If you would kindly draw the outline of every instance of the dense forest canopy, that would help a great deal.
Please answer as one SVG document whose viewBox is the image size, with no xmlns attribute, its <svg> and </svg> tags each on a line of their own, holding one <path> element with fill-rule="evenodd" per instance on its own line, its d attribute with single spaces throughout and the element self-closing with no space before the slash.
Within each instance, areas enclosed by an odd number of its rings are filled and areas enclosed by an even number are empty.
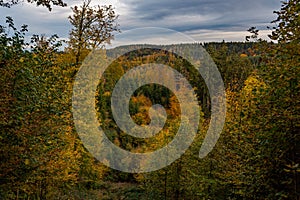
<svg viewBox="0 0 300 200">
<path fill-rule="evenodd" d="M 298 0 L 283 1 L 271 28 L 270 41 L 265 41 L 259 37 L 259 31 L 254 27 L 249 29 L 250 34 L 245 42 L 219 42 L 169 45 L 168 48 L 179 48 L 183 51 L 188 51 L 196 45 L 202 45 L 210 55 L 221 73 L 226 91 L 226 121 L 221 136 L 213 150 L 203 160 L 198 157 L 200 148 L 208 128 L 211 117 L 211 101 L 208 89 L 201 77 L 187 60 L 171 52 L 146 48 L 135 51 L 137 45 L 118 47 L 126 53 L 114 60 L 106 70 L 98 85 L 95 100 L 98 121 L 112 143 L 128 151 L 141 153 L 154 151 L 171 142 L 179 127 L 181 118 L 180 103 L 172 91 L 158 84 L 148 84 L 135 91 L 130 100 L 129 107 L 131 118 L 138 124 L 143 126 L 150 123 L 149 110 L 153 104 L 160 104 L 166 109 L 167 121 L 161 132 L 153 137 L 144 139 L 129 136 L 116 125 L 111 110 L 111 94 L 116 83 L 128 70 L 145 63 L 158 63 L 170 66 L 182 73 L 193 87 L 200 106 L 200 127 L 190 148 L 177 160 L 167 167 L 148 173 L 126 173 L 111 169 L 94 158 L 82 143 L 76 131 L 72 117 L 72 92 L 74 80 L 82 63 L 90 52 L 113 39 L 113 35 L 119 31 L 118 16 L 111 5 L 93 7 L 89 5 L 90 1 L 84 1 L 83 5 L 72 8 L 73 14 L 69 19 L 73 28 L 70 32 L 68 46 L 62 51 L 62 40 L 56 35 L 49 37 L 41 35 L 33 35 L 30 41 L 26 40 L 29 27 L 25 25 L 16 28 L 13 18 L 6 16 L 6 24 L 0 26 L 0 132 L 0 199 L 271 199 L 300 199 L 300 122 L 299 118 L 300 102 L 300 83 L 299 79 L 300 59 L 300 4 Z M 43 6 L 50 10 L 54 6 L 67 6 L 63 1 L 28 0 L 28 2 Z M 20 1 L 0 1 L 0 6 L 10 7 Z"/>
</svg>

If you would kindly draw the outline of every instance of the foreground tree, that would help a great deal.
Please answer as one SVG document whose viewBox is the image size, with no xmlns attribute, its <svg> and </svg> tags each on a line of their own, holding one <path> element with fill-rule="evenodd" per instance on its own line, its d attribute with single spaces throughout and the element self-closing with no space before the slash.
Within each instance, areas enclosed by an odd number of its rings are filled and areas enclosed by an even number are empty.
<svg viewBox="0 0 300 200">
<path fill-rule="evenodd" d="M 291 0 L 282 3 L 281 10 L 273 12 L 278 15 L 277 19 L 272 22 L 275 23 L 272 33 L 269 37 L 278 43 L 268 43 L 260 39 L 257 48 L 257 52 L 260 52 L 261 59 L 261 63 L 258 69 L 259 74 L 269 88 L 265 90 L 264 95 L 256 96 L 255 100 L 258 110 L 252 113 L 252 119 L 257 128 L 252 129 L 258 142 L 256 153 L 260 156 L 250 161 L 255 170 L 255 175 L 248 193 L 250 199 L 257 199 L 263 197 L 267 199 L 298 199 L 300 196 L 300 178 L 299 174 L 300 168 L 300 150 L 299 146 L 300 140 L 300 103 L 299 82 L 300 76 L 299 72 L 300 66 L 300 36 L 299 32 L 300 28 L 300 3 L 296 0 Z M 251 38 L 257 38 L 258 33 L 255 29 L 251 29 L 255 35 Z"/>
<path fill-rule="evenodd" d="M 78 64 L 80 60 L 82 53 L 86 50 L 94 49 L 99 47 L 105 43 L 109 43 L 113 36 L 113 32 L 119 31 L 119 26 L 116 22 L 118 16 L 115 13 L 111 5 L 105 6 L 90 7 L 91 0 L 83 1 L 83 5 L 78 8 L 76 5 L 73 9 L 72 7 L 73 15 L 69 17 L 70 23 L 72 24 L 73 28 L 70 33 L 70 37 L 69 46 L 71 50 L 75 53 L 76 64 Z"/>
</svg>

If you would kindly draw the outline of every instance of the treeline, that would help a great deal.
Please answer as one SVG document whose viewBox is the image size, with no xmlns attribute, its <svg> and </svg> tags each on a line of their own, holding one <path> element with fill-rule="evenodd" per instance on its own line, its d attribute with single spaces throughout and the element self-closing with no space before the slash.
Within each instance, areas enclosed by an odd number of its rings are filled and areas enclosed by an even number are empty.
<svg viewBox="0 0 300 200">
<path fill-rule="evenodd" d="M 167 46 L 171 51 L 165 51 L 146 48 L 134 52 L 136 45 L 123 47 L 124 51 L 133 50 L 119 57 L 108 68 L 99 82 L 95 99 L 98 119 L 108 138 L 116 145 L 133 152 L 147 152 L 156 150 L 164 146 L 172 140 L 180 124 L 180 104 L 171 90 L 156 84 L 150 84 L 138 89 L 131 98 L 129 108 L 132 119 L 139 125 L 150 124 L 149 109 L 151 105 L 159 103 L 165 107 L 168 117 L 165 127 L 160 133 L 149 139 L 138 139 L 122 132 L 115 123 L 112 116 L 110 104 L 111 94 L 115 84 L 123 74 L 135 66 L 153 62 L 171 66 L 185 76 L 194 88 L 200 105 L 201 120 L 197 135 L 193 143 L 183 156 L 167 167 L 150 173 L 131 174 L 113 170 L 100 163 L 85 149 L 76 132 L 72 117 L 72 92 L 74 79 L 84 59 L 94 47 L 110 39 L 112 32 L 104 34 L 100 41 L 95 37 L 86 43 L 84 36 L 92 30 L 82 30 L 76 21 L 86 14 L 105 12 L 110 20 L 116 17 L 111 7 L 89 9 L 89 1 L 79 8 L 73 8 L 74 15 L 70 17 L 74 27 L 70 36 L 70 44 L 62 51 L 62 42 L 57 35 L 50 37 L 34 35 L 30 42 L 25 41 L 28 26 L 16 27 L 12 18 L 6 17 L 6 25 L 0 26 L 0 102 L 0 152 L 0 199 L 235 199 L 299 199 L 300 164 L 299 129 L 299 101 L 300 33 L 299 2 L 291 0 L 282 4 L 281 10 L 277 12 L 278 18 L 274 22 L 280 25 L 274 28 L 270 37 L 275 43 L 259 39 L 258 31 L 254 28 L 249 29 L 251 42 L 190 44 L 172 45 Z M 212 152 L 202 160 L 197 156 L 210 121 L 211 100 L 205 83 L 188 61 L 171 52 L 177 47 L 182 52 L 188 51 L 196 45 L 202 45 L 211 56 L 220 71 L 225 85 L 227 106 L 226 121 L 222 134 Z M 112 30 L 118 31 L 117 25 L 111 23 Z"/>
</svg>

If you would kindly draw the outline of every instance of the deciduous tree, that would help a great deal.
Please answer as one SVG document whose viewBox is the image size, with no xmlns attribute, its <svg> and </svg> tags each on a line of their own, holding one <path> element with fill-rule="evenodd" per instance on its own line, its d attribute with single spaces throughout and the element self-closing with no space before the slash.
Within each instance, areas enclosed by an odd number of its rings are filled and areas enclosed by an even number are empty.
<svg viewBox="0 0 300 200">
<path fill-rule="evenodd" d="M 73 14 L 72 16 L 69 16 L 69 20 L 73 27 L 69 35 L 70 39 L 69 44 L 70 50 L 74 51 L 77 65 L 80 60 L 83 51 L 94 49 L 100 47 L 105 43 L 109 43 L 113 36 L 113 32 L 119 31 L 119 26 L 116 21 L 118 16 L 116 14 L 112 6 L 111 5 L 107 6 L 99 6 L 94 7 L 90 6 L 91 0 L 85 0 L 81 6 L 76 6 L 72 8 Z"/>
</svg>

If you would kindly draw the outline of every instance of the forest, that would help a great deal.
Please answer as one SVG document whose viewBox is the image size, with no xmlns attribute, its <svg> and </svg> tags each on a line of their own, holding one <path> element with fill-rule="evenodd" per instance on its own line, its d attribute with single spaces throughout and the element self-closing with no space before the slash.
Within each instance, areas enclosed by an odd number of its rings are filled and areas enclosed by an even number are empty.
<svg viewBox="0 0 300 200">
<path fill-rule="evenodd" d="M 129 104 L 130 116 L 135 123 L 142 126 L 150 123 L 149 109 L 154 104 L 160 104 L 165 108 L 167 115 L 166 124 L 160 132 L 151 138 L 138 138 L 128 135 L 119 128 L 114 119 L 111 109 L 111 99 L 114 86 L 125 73 L 134 67 L 149 63 L 157 63 L 170 66 L 180 72 L 193 87 L 199 106 L 200 117 L 198 130 L 192 144 L 179 159 L 164 168 L 154 171 L 142 173 L 127 173 L 110 168 L 108 163 L 104 165 L 91 154 L 81 140 L 74 124 L 72 109 L 72 94 L 76 75 L 90 53 L 96 49 L 104 49 L 103 44 L 109 43 L 115 34 L 121 31 L 118 22 L 118 16 L 111 5 L 92 7 L 89 0 L 73 8 L 69 20 L 72 27 L 67 42 L 57 36 L 33 35 L 28 41 L 28 25 L 16 27 L 13 17 L 5 16 L 6 22 L 0 26 L 0 199 L 139 199 L 206 199 L 221 200 L 248 199 L 269 200 L 280 199 L 295 200 L 300 199 L 300 45 L 300 2 L 296 0 L 283 1 L 280 8 L 274 12 L 278 17 L 271 22 L 269 40 L 261 39 L 259 30 L 254 27 L 249 28 L 249 33 L 244 42 L 217 42 L 165 45 L 164 49 L 179 49 L 184 53 L 197 46 L 203 47 L 210 55 L 217 67 L 223 79 L 226 97 L 226 115 L 224 127 L 216 144 L 211 152 L 203 158 L 199 158 L 199 152 L 210 123 L 212 102 L 206 83 L 189 61 L 169 51 L 144 47 L 142 44 L 134 44 L 124 47 L 118 47 L 120 51 L 126 52 L 111 63 L 99 80 L 95 97 L 95 108 L 100 126 L 113 144 L 129 152 L 140 153 L 155 151 L 171 142 L 179 128 L 181 117 L 180 103 L 172 91 L 158 84 L 148 84 L 137 89 L 131 97 Z M 51 12 L 52 6 L 67 6 L 62 0 L 28 0 L 28 3 L 45 7 L 45 12 Z M 17 0 L 4 2 L 0 0 L 0 6 L 9 8 L 20 2 Z M 113 54 L 112 50 L 106 49 L 104 53 Z M 122 160 L 118 162 L 130 162 L 130 160 Z"/>
</svg>

